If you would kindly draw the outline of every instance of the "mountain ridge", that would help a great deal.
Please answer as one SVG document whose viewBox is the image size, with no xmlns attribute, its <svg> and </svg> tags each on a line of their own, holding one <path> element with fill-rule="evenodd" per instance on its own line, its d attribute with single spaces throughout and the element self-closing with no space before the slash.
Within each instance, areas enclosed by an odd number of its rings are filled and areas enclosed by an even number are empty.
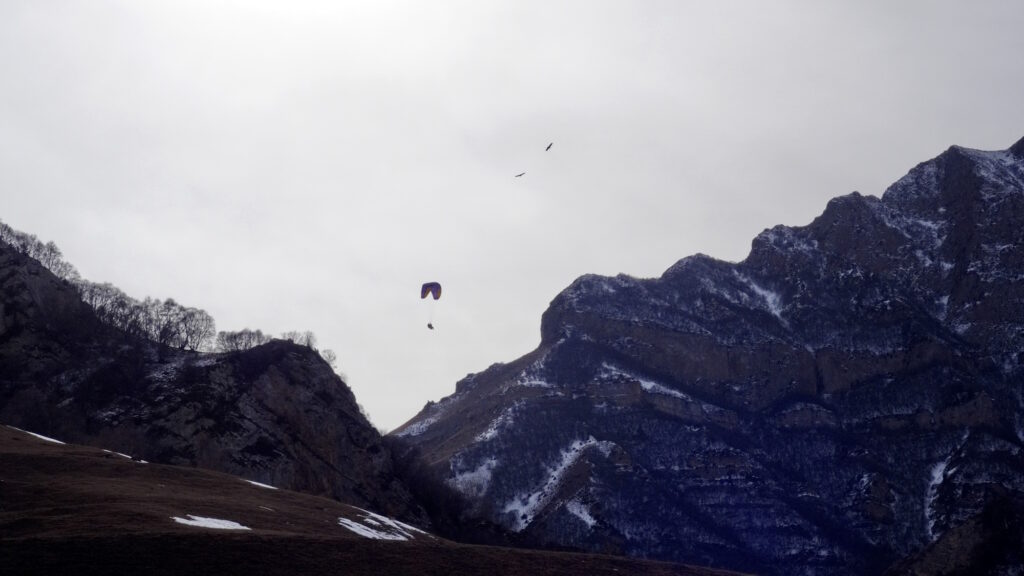
<svg viewBox="0 0 1024 576">
<path fill-rule="evenodd" d="M 1024 471 L 1017 457 L 1024 443 L 1021 352 L 1024 347 L 1024 298 L 1018 281 L 1024 277 L 1024 143 L 1023 139 L 1006 151 L 986 152 L 956 146 L 915 167 L 878 197 L 853 193 L 830 200 L 821 214 L 805 227 L 776 226 L 757 235 L 745 260 L 729 264 L 700 254 L 680 259 L 656 279 L 583 275 L 555 297 L 541 319 L 541 344 L 529 355 L 460 380 L 454 394 L 428 406 L 395 433 L 422 449 L 438 475 L 476 501 L 479 511 L 507 527 L 545 541 L 773 574 L 875 574 L 980 512 L 999 490 L 1024 491 Z"/>
</svg>

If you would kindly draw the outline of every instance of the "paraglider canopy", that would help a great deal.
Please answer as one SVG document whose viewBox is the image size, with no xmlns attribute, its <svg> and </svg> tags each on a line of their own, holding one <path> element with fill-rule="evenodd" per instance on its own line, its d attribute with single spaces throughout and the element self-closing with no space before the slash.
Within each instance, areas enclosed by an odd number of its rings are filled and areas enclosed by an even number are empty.
<svg viewBox="0 0 1024 576">
<path fill-rule="evenodd" d="M 428 295 L 432 295 L 434 300 L 440 299 L 442 289 L 440 284 L 436 282 L 429 282 L 423 284 L 421 290 L 421 299 L 425 299 Z"/>
</svg>

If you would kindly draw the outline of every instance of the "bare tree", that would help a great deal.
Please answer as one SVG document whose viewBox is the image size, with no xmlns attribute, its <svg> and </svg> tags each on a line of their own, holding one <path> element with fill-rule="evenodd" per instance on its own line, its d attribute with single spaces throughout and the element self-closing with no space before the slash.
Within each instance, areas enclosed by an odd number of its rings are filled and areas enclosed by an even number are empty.
<svg viewBox="0 0 1024 576">
<path fill-rule="evenodd" d="M 182 334 L 182 329 L 181 320 L 183 313 L 183 308 L 170 298 L 168 298 L 155 310 L 157 331 L 155 340 L 160 344 L 168 346 L 181 348 Z"/>
<path fill-rule="evenodd" d="M 329 349 L 324 350 L 320 351 L 320 355 L 328 364 L 333 370 L 337 370 L 337 356 L 335 352 Z"/>
<path fill-rule="evenodd" d="M 237 332 L 222 331 L 217 334 L 215 342 L 215 350 L 219 352 L 231 352 L 241 350 L 238 344 Z"/>
<path fill-rule="evenodd" d="M 217 333 L 215 349 L 220 352 L 228 352 L 246 350 L 267 343 L 272 339 L 269 336 L 265 335 L 259 330 L 251 330 L 246 328 L 240 331 L 224 331 Z"/>
<path fill-rule="evenodd" d="M 281 334 L 281 339 L 316 350 L 317 339 L 315 335 L 312 331 L 306 331 L 302 332 L 296 331 L 289 331 Z"/>
<path fill-rule="evenodd" d="M 62 253 L 55 243 L 51 241 L 44 244 L 40 243 L 35 251 L 36 253 L 34 256 L 43 266 L 52 271 L 62 260 Z"/>
<path fill-rule="evenodd" d="M 301 339 L 298 343 L 307 347 L 311 349 L 316 350 L 317 339 L 315 335 L 312 331 L 305 331 L 302 335 Z"/>
<path fill-rule="evenodd" d="M 116 287 L 108 283 L 101 284 L 86 281 L 82 281 L 77 286 L 79 294 L 83 301 L 91 306 L 102 317 L 105 313 L 106 309 L 119 291 Z"/>
<path fill-rule="evenodd" d="M 213 338 L 216 332 L 215 327 L 215 322 L 211 315 L 204 311 L 196 308 L 186 308 L 181 317 L 182 348 L 193 350 L 200 350 L 205 349 L 208 344 Z"/>
<path fill-rule="evenodd" d="M 184 349 L 198 350 L 208 349 L 216 333 L 214 319 L 202 309 L 184 307 L 170 298 L 162 301 L 148 297 L 141 302 L 131 298 L 109 283 L 95 283 L 82 279 L 74 266 L 64 261 L 62 252 L 54 242 L 43 243 L 36 236 L 18 231 L 0 221 L 0 241 L 8 245 L 17 252 L 33 258 L 59 278 L 72 283 L 83 301 L 92 307 L 101 321 L 121 330 L 128 336 L 148 339 L 163 345 Z M 259 332 L 244 331 L 241 339 L 247 347 L 251 347 L 270 340 Z"/>
</svg>

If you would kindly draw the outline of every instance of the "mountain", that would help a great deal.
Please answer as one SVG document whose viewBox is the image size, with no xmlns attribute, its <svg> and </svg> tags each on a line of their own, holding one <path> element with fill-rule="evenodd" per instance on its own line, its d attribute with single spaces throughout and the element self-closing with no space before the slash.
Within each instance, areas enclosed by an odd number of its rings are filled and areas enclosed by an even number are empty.
<svg viewBox="0 0 1024 576">
<path fill-rule="evenodd" d="M 101 322 L 70 283 L 56 277 L 34 259 L 0 241 L 0 422 L 78 443 L 100 446 L 159 463 L 204 467 L 307 493 L 328 496 L 423 525 L 431 524 L 426 512 L 396 473 L 393 454 L 360 410 L 350 389 L 312 348 L 278 340 L 241 352 L 209 354 L 177 350 L 123 333 Z"/>
<path fill-rule="evenodd" d="M 541 343 L 533 353 L 461 379 L 452 395 L 428 406 L 393 433 L 419 448 L 436 473 L 473 500 L 478 512 L 536 542 L 772 574 L 877 574 L 978 517 L 989 503 L 1024 492 L 1024 357 L 1024 139 L 1005 151 L 990 152 L 954 147 L 914 168 L 879 198 L 854 193 L 833 199 L 814 221 L 803 227 L 776 226 L 756 236 L 747 259 L 734 264 L 699 255 L 681 259 L 659 278 L 583 276 L 555 297 L 541 319 Z"/>
<path fill-rule="evenodd" d="M 385 516 L 329 499 L 294 492 L 203 469 L 155 464 L 97 448 L 68 444 L 0 425 L 0 574 L 26 576 L 139 574 L 156 575 L 329 575 L 407 575 L 492 574 L 497 576 L 525 574 L 578 576 L 632 574 L 667 576 L 727 576 L 724 572 L 620 557 L 519 550 L 457 544 Z"/>
</svg>

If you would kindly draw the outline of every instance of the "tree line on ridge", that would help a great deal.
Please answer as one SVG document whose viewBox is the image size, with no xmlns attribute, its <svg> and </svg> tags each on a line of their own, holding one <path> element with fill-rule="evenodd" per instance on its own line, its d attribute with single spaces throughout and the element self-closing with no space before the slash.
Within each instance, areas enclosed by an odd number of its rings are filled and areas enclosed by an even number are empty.
<svg viewBox="0 0 1024 576">
<path fill-rule="evenodd" d="M 180 304 L 170 297 L 164 300 L 147 297 L 140 301 L 129 296 L 112 284 L 93 282 L 82 278 L 74 266 L 64 260 L 62 252 L 54 242 L 43 242 L 34 235 L 15 230 L 0 219 L 0 240 L 19 253 L 34 259 L 56 276 L 74 287 L 83 301 L 91 306 L 101 321 L 124 332 L 130 336 L 145 339 L 170 348 L 203 352 L 230 352 L 246 350 L 266 343 L 276 338 L 259 330 L 217 331 L 213 317 L 204 310 Z M 316 336 L 311 332 L 290 331 L 280 335 L 278 339 L 287 340 L 316 350 Z M 330 350 L 324 350 L 319 354 L 334 368 L 337 356 Z"/>
</svg>

